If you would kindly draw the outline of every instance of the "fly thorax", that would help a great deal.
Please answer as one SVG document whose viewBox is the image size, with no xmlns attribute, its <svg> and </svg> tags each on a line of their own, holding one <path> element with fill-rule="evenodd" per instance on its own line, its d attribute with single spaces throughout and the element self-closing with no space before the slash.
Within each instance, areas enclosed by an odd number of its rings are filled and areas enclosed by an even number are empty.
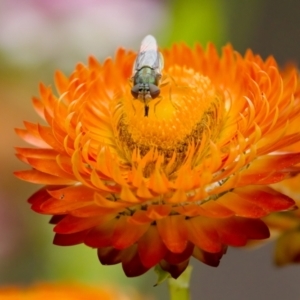
<svg viewBox="0 0 300 300">
<path fill-rule="evenodd" d="M 145 67 L 137 71 L 134 77 L 134 84 L 139 84 L 144 86 L 148 86 L 149 84 L 153 84 L 157 85 L 158 83 L 157 77 L 155 71 L 149 67 Z"/>
</svg>

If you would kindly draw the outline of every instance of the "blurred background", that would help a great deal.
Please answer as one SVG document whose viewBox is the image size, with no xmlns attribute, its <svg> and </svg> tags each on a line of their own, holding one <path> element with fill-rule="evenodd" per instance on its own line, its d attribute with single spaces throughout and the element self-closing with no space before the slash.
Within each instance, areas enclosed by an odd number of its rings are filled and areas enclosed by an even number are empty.
<svg viewBox="0 0 300 300">
<path fill-rule="evenodd" d="M 189 0 L 185 1 L 149 0 L 0 0 L 0 134 L 1 138 L 0 157 L 1 174 L 0 185 L 0 285 L 13 284 L 25 285 L 39 281 L 76 280 L 93 284 L 117 284 L 124 290 L 134 288 L 155 299 L 169 299 L 165 285 L 153 288 L 156 278 L 152 270 L 140 278 L 130 279 L 124 276 L 119 265 L 115 267 L 102 267 L 98 261 L 96 251 L 83 246 L 61 247 L 52 245 L 52 227 L 47 223 L 49 218 L 32 212 L 26 200 L 39 187 L 18 180 L 12 176 L 13 171 L 27 168 L 15 158 L 13 147 L 25 145 L 14 133 L 13 128 L 22 126 L 22 120 L 39 121 L 31 105 L 31 97 L 38 94 L 38 83 L 53 84 L 53 74 L 57 68 L 69 75 L 77 62 L 87 62 L 88 55 L 92 54 L 102 61 L 107 55 L 114 56 L 115 49 L 120 46 L 138 50 L 142 38 L 149 33 L 156 35 L 160 47 L 166 47 L 177 41 L 183 41 L 192 46 L 197 42 L 205 44 L 210 40 L 220 47 L 228 42 L 232 43 L 235 49 L 243 54 L 248 47 L 265 58 L 269 55 L 273 55 L 281 65 L 289 61 L 300 62 L 300 0 L 254 0 L 250 1 L 232 0 Z M 193 261 L 194 267 L 192 279 L 192 298 L 232 300 L 273 299 L 299 299 L 300 291 L 299 278 L 300 266 L 291 266 L 279 269 L 272 265 L 273 246 L 271 242 L 268 246 L 250 252 L 237 249 L 229 249 L 218 268 L 207 267 L 199 262 Z"/>
</svg>

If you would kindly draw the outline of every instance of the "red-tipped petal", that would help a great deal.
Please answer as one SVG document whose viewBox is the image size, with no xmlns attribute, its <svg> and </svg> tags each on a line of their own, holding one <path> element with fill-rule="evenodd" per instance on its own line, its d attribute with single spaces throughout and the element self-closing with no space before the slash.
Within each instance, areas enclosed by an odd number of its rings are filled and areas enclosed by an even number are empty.
<svg viewBox="0 0 300 300">
<path fill-rule="evenodd" d="M 143 265 L 137 252 L 137 246 L 135 245 L 123 250 L 122 257 L 122 267 L 126 276 L 130 277 L 134 277 L 139 276 L 143 274 L 148 271 L 148 268 L 147 268 Z"/>
<path fill-rule="evenodd" d="M 89 231 L 85 238 L 84 243 L 89 246 L 95 248 L 109 247 L 112 246 L 112 239 L 115 227 L 117 226 L 118 220 L 115 218 L 111 218 L 113 219 L 108 220 L 105 222 L 96 226 Z"/>
<path fill-rule="evenodd" d="M 188 236 L 190 241 L 198 247 L 208 252 L 217 253 L 222 249 L 222 244 L 219 237 L 217 230 L 215 229 L 213 220 L 205 217 L 194 217 L 186 220 L 186 224 L 188 231 Z"/>
<path fill-rule="evenodd" d="M 262 220 L 256 219 L 249 219 L 238 217 L 233 217 L 227 219 L 219 220 L 221 219 L 216 220 L 214 225 L 218 233 L 220 240 L 225 244 L 233 246 L 244 246 L 249 239 L 263 239 L 268 238 L 270 234 L 268 228 Z"/>
<path fill-rule="evenodd" d="M 189 260 L 187 260 L 179 264 L 172 265 L 167 262 L 163 260 L 160 263 L 161 268 L 166 271 L 170 273 L 171 276 L 175 279 L 177 279 L 185 270 L 189 264 Z"/>
<path fill-rule="evenodd" d="M 73 202 L 51 198 L 46 201 L 40 205 L 40 212 L 42 213 L 55 214 L 64 214 L 72 211 L 87 205 L 89 204 L 85 202 Z"/>
<path fill-rule="evenodd" d="M 103 218 L 99 217 L 100 216 L 89 218 L 81 218 L 75 217 L 71 215 L 68 215 L 63 219 L 54 227 L 54 231 L 57 233 L 65 234 L 78 232 L 87 229 L 91 228 L 103 222 Z"/>
<path fill-rule="evenodd" d="M 124 250 L 119 250 L 112 247 L 109 247 L 105 248 L 98 248 L 98 257 L 102 265 L 112 265 L 120 263 L 122 261 L 122 257 Z"/>
<path fill-rule="evenodd" d="M 204 251 L 201 249 L 197 247 L 194 247 L 193 256 L 194 257 L 200 261 L 208 265 L 213 267 L 217 267 L 220 263 L 220 261 L 222 257 L 226 252 L 227 247 L 223 247 L 219 252 L 215 253 L 211 253 Z"/>
<path fill-rule="evenodd" d="M 61 246 L 69 246 L 76 245 L 82 243 L 83 243 L 85 237 L 88 231 L 89 230 L 85 230 L 85 231 L 78 232 L 71 234 L 60 234 L 56 233 L 53 242 L 53 244 Z"/>
<path fill-rule="evenodd" d="M 176 265 L 174 264 L 179 264 L 187 260 L 191 257 L 193 252 L 194 246 L 192 243 L 188 242 L 188 243 L 185 249 L 180 253 L 174 253 L 170 251 L 167 252 L 164 258 L 165 261 L 171 264 Z"/>
<path fill-rule="evenodd" d="M 146 233 L 139 239 L 138 244 L 138 252 L 142 263 L 146 268 L 150 268 L 154 266 L 159 263 L 159 262 L 165 255 L 167 251 L 167 249 L 164 243 L 163 243 L 159 234 L 156 226 L 152 225 L 153 226 L 150 226 Z"/>
<path fill-rule="evenodd" d="M 118 249 L 123 249 L 129 247 L 133 244 L 146 232 L 150 225 L 150 223 L 148 223 L 140 225 L 133 224 L 128 222 L 128 217 L 119 217 L 118 221 L 114 230 L 113 236 L 112 238 L 113 246 Z"/>
<path fill-rule="evenodd" d="M 170 216 L 157 221 L 157 225 L 158 231 L 163 241 L 168 249 L 172 252 L 179 253 L 183 252 L 186 247 L 187 243 L 188 235 L 187 229 L 185 225 L 185 216 L 175 215 L 174 216 Z"/>
<path fill-rule="evenodd" d="M 278 211 L 286 210 L 294 207 L 295 203 L 292 199 L 268 187 L 262 187 L 258 189 L 253 187 L 245 187 L 239 188 L 234 190 L 234 193 L 238 194 L 242 198 L 250 202 L 254 203 L 263 209 L 268 213 Z"/>
</svg>

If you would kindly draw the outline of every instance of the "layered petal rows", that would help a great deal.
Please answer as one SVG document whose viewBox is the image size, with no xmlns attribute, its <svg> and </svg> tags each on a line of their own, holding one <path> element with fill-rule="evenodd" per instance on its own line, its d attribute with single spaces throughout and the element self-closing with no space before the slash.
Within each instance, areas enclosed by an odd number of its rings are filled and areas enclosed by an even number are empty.
<svg viewBox="0 0 300 300">
<path fill-rule="evenodd" d="M 149 103 L 149 115 L 145 118 L 143 103 L 132 97 L 130 80 L 135 53 L 119 49 L 114 58 L 101 63 L 91 56 L 87 66 L 79 63 L 69 77 L 57 71 L 55 78 L 57 94 L 49 87 L 40 84 L 40 98 L 33 98 L 34 109 L 45 120 L 43 124 L 24 123 L 26 129 L 17 129 L 17 135 L 35 147 L 17 149 L 17 157 L 30 166 L 30 170 L 16 172 L 16 176 L 26 181 L 46 185 L 29 199 L 33 210 L 39 213 L 52 215 L 51 223 L 55 225 L 55 244 L 64 246 L 82 243 L 97 249 L 100 262 L 107 265 L 121 263 L 127 276 L 139 276 L 157 264 L 176 278 L 183 272 L 192 256 L 211 266 L 217 266 L 228 246 L 242 247 L 251 239 L 264 239 L 269 237 L 269 229 L 261 219 L 273 212 L 289 210 L 295 207 L 295 201 L 270 185 L 292 177 L 299 173 L 300 153 L 294 150 L 299 142 L 300 88 L 298 71 L 292 67 L 280 70 L 272 56 L 265 61 L 248 50 L 244 57 L 234 51 L 230 45 L 224 47 L 220 55 L 211 43 L 206 50 L 199 45 L 192 49 L 183 44 L 176 44 L 170 49 L 162 50 L 165 63 L 161 85 L 161 96 Z"/>
</svg>

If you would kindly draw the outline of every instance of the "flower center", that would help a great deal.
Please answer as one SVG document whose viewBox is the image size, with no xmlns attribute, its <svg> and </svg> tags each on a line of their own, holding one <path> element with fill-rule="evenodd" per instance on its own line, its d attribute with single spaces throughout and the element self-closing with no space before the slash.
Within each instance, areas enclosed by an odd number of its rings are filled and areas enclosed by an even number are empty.
<svg viewBox="0 0 300 300">
<path fill-rule="evenodd" d="M 122 98 L 116 99 L 118 103 L 115 118 L 115 124 L 118 146 L 121 147 L 123 153 L 128 153 L 128 160 L 130 161 L 132 153 L 136 148 L 142 157 L 153 147 L 166 158 L 171 158 L 175 151 L 177 158 L 181 156 L 183 160 L 187 150 L 192 144 L 196 147 L 200 145 L 204 132 L 208 132 L 211 139 L 217 128 L 221 118 L 220 106 L 222 108 L 222 99 L 211 82 L 208 77 L 203 76 L 191 69 L 176 66 L 169 69 L 165 72 L 160 85 L 160 97 L 149 100 L 149 111 L 148 116 L 145 116 L 145 103 L 141 100 L 132 98 L 129 87 Z"/>
</svg>

